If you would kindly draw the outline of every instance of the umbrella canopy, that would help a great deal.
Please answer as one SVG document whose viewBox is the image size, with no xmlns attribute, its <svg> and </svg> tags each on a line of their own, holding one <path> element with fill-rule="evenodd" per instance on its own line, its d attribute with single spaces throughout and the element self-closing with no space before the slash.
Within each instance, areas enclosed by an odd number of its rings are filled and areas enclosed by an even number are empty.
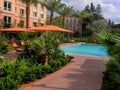
<svg viewBox="0 0 120 90">
<path fill-rule="evenodd" d="M 34 28 L 29 28 L 28 31 L 32 31 L 45 32 L 46 31 L 45 28 L 41 27 L 32 27 Z"/>
<path fill-rule="evenodd" d="M 24 32 L 29 31 L 25 28 L 22 28 L 16 27 L 14 28 L 9 28 L 0 30 L 0 31 L 5 32 Z"/>
<path fill-rule="evenodd" d="M 45 31 L 49 30 L 52 31 L 65 32 L 72 33 L 72 31 L 61 28 L 57 26 L 51 25 L 46 25 L 44 26 L 32 28 L 30 28 L 30 30 L 41 31 Z"/>
</svg>

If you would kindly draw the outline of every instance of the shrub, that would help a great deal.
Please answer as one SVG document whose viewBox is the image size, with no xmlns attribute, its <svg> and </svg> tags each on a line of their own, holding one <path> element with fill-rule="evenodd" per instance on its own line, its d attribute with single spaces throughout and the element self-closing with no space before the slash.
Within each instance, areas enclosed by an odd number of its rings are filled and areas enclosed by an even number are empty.
<svg viewBox="0 0 120 90">
<path fill-rule="evenodd" d="M 10 78 L 12 77 L 6 76 L 8 77 L 0 78 L 0 90 L 17 90 L 18 86 L 19 86 L 19 82 L 17 80 Z"/>
<path fill-rule="evenodd" d="M 36 80 L 36 73 L 35 75 L 36 66 L 31 66 L 29 70 L 29 68 L 26 69 L 24 77 L 21 79 L 23 79 L 22 82 L 27 83 L 25 82 L 32 81 Z"/>
<path fill-rule="evenodd" d="M 42 68 L 42 74 L 44 75 L 50 73 L 51 69 L 52 69 L 50 65 L 48 63 L 47 65 L 43 65 Z"/>
<path fill-rule="evenodd" d="M 59 60 L 51 60 L 50 59 L 49 64 L 51 67 L 51 72 L 53 72 L 59 69 L 60 69 L 61 63 Z"/>
<path fill-rule="evenodd" d="M 4 72 L 2 76 L 1 78 L 0 76 L 0 87 L 1 85 L 0 90 L 13 90 L 17 89 L 19 84 L 20 84 L 21 81 L 23 76 L 24 76 L 24 72 L 26 67 L 26 63 L 22 61 L 23 62 L 19 62 L 15 61 L 16 62 L 10 61 L 4 61 L 2 65 L 2 68 Z"/>
<path fill-rule="evenodd" d="M 107 67 L 105 72 L 104 73 L 103 82 L 102 86 L 102 90 L 115 90 L 113 89 L 118 90 L 120 90 L 120 62 L 118 57 L 115 57 L 113 58 L 109 61 L 107 62 L 106 67 Z"/>
<path fill-rule="evenodd" d="M 55 60 L 49 60 L 49 63 L 47 65 L 37 64 L 33 64 L 26 62 L 28 61 L 23 58 L 18 58 L 20 59 L 16 61 L 6 60 L 3 61 L 1 67 L 3 71 L 4 72 L 2 76 L 0 76 L 0 90 L 17 90 L 18 86 L 21 84 L 23 84 L 29 81 L 33 81 L 39 78 L 41 78 L 45 76 L 47 74 L 55 71 L 59 69 L 60 69 L 61 66 L 64 65 L 71 60 L 72 57 L 68 56 L 64 56 L 64 57 L 59 58 Z"/>
<path fill-rule="evenodd" d="M 7 46 L 8 48 L 8 46 L 6 42 L 5 38 L 0 36 L 0 53 L 2 53 L 3 54 L 8 52 Z"/>
<path fill-rule="evenodd" d="M 90 36 L 86 36 L 88 37 L 82 37 L 82 40 L 80 37 L 76 38 L 74 38 L 75 42 L 89 42 L 90 40 Z"/>
</svg>

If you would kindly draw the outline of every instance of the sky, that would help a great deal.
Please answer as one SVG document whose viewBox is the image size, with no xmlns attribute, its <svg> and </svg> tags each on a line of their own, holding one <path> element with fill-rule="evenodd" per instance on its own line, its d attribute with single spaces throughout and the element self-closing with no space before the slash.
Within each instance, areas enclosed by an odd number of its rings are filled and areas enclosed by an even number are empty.
<svg viewBox="0 0 120 90">
<path fill-rule="evenodd" d="M 117 24 L 120 23 L 120 0 L 62 0 L 62 2 L 68 4 L 66 5 L 71 6 L 76 10 L 83 10 L 84 9 L 86 5 L 90 5 L 90 4 L 92 1 L 94 5 L 97 6 L 97 4 L 100 4 L 102 8 L 102 13 L 103 15 L 107 20 L 110 19 L 113 21 L 115 21 L 113 22 Z"/>
</svg>

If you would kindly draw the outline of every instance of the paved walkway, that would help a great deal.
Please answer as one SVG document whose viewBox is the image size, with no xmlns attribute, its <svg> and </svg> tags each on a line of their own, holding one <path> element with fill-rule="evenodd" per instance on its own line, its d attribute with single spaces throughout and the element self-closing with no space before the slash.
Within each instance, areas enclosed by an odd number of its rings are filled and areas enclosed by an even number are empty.
<svg viewBox="0 0 120 90">
<path fill-rule="evenodd" d="M 51 74 L 44 78 L 40 80 L 38 80 L 30 84 L 27 84 L 19 88 L 19 90 L 100 90 L 101 85 L 102 81 L 102 73 L 104 70 L 104 59 L 99 57 L 95 57 L 83 56 L 75 55 L 73 61 L 61 69 L 52 74 Z"/>
</svg>

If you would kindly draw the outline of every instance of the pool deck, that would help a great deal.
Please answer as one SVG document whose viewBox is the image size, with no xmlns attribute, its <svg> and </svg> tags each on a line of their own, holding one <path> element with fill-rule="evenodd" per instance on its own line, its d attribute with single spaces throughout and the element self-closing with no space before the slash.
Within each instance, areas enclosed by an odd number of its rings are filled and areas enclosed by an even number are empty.
<svg viewBox="0 0 120 90">
<path fill-rule="evenodd" d="M 74 56 L 74 60 L 73 58 L 72 62 L 68 63 L 67 65 L 63 67 L 59 70 L 53 73 L 48 75 L 42 79 L 37 80 L 34 82 L 27 84 L 23 85 L 18 89 L 21 90 L 100 90 L 100 89 L 102 82 L 103 72 L 105 69 L 104 63 L 106 60 L 106 58 L 98 57 L 86 56 L 76 55 L 72 55 Z M 68 44 L 62 44 L 61 46 L 71 45 L 71 43 L 66 43 Z"/>
</svg>

